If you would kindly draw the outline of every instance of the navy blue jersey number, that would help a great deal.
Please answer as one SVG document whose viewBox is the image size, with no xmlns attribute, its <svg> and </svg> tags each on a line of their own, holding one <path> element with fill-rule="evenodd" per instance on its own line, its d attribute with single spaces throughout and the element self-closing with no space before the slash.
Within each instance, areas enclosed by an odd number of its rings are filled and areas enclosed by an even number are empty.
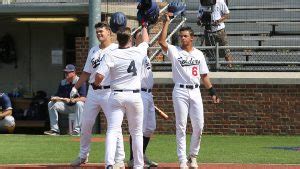
<svg viewBox="0 0 300 169">
<path fill-rule="evenodd" d="M 128 73 L 132 73 L 131 72 L 133 73 L 132 76 L 136 76 L 137 74 L 137 70 L 135 66 L 135 62 L 136 61 L 132 60 L 127 70 Z"/>
</svg>

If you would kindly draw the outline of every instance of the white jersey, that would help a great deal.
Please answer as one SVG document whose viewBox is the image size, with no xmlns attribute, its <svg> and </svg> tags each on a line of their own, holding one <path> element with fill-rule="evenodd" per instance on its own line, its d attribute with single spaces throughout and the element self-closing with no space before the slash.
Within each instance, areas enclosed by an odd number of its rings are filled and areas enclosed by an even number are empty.
<svg viewBox="0 0 300 169">
<path fill-rule="evenodd" d="M 141 74 L 141 87 L 147 89 L 152 89 L 153 87 L 153 77 L 152 66 L 149 58 L 147 57 L 149 56 L 145 56 L 143 62 L 143 66 Z"/>
<path fill-rule="evenodd" d="M 213 22 L 214 21 L 221 19 L 222 15 L 227 14 L 231 13 L 230 12 L 224 0 L 217 0 L 215 5 L 211 7 L 207 6 L 202 6 L 200 2 L 198 13 L 198 17 L 202 17 L 202 16 L 205 11 L 209 11 L 212 10 L 211 18 Z M 224 21 L 217 26 L 212 26 L 212 32 L 214 32 L 225 28 L 225 26 Z"/>
<path fill-rule="evenodd" d="M 102 59 L 105 53 L 108 53 L 112 51 L 113 50 L 118 48 L 118 44 L 113 43 L 104 49 L 100 49 L 99 46 L 100 45 L 94 46 L 94 47 L 90 49 L 83 71 L 91 74 L 89 79 L 89 83 L 93 83 L 95 81 L 95 77 L 96 71 L 100 64 L 100 62 Z M 109 76 L 105 76 L 104 80 L 101 83 L 102 86 L 106 86 L 110 85 L 110 81 Z"/>
<path fill-rule="evenodd" d="M 195 48 L 190 52 L 188 52 L 184 50 L 180 47 L 168 44 L 168 48 L 167 55 L 170 60 L 171 60 L 172 64 L 172 72 L 173 80 L 175 84 L 189 84 L 196 85 L 196 84 L 200 85 L 200 74 L 205 74 L 209 73 L 205 58 L 202 52 L 199 50 Z"/>
<path fill-rule="evenodd" d="M 136 47 L 132 47 L 125 49 L 116 49 L 106 55 L 103 61 L 97 70 L 97 73 L 101 74 L 105 76 L 109 73 L 111 80 L 111 86 L 112 90 L 140 90 L 141 86 L 141 75 L 142 63 L 144 58 L 147 54 L 147 50 L 149 46 L 145 41 Z"/>
</svg>

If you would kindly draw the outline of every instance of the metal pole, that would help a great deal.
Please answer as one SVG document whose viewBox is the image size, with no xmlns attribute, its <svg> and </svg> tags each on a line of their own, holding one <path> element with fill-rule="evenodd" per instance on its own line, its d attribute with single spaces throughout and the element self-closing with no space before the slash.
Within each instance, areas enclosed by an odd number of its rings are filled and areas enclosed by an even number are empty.
<svg viewBox="0 0 300 169">
<path fill-rule="evenodd" d="M 101 0 L 89 0 L 89 27 L 88 31 L 89 39 L 89 49 L 90 49 L 94 46 L 98 44 L 98 41 L 96 37 L 96 34 L 94 29 L 94 25 L 99 22 L 101 21 Z"/>
<path fill-rule="evenodd" d="M 217 41 L 216 46 L 216 70 L 218 71 L 220 67 L 219 58 L 219 44 Z"/>
</svg>

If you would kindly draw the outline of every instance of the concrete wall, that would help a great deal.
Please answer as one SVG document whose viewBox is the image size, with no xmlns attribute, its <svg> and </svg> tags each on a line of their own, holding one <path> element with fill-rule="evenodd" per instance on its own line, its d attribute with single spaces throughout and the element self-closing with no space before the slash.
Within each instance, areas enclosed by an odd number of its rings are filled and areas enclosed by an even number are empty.
<svg viewBox="0 0 300 169">
<path fill-rule="evenodd" d="M 5 64 L 0 61 L 0 77 L 2 77 L 0 83 L 0 91 L 7 92 L 11 92 L 16 85 L 21 85 L 24 89 L 25 92 L 30 92 L 30 88 L 34 93 L 38 90 L 42 90 L 46 91 L 49 95 L 53 94 L 56 90 L 59 80 L 63 78 L 63 74 L 61 71 L 64 65 L 52 65 L 51 60 L 51 49 L 64 49 L 64 36 L 63 25 L 57 24 L 35 24 L 13 23 L 7 23 L 1 22 L 0 31 L 0 37 L 2 37 L 5 33 L 9 33 L 13 38 L 15 42 L 15 46 L 17 54 L 18 59 L 17 63 L 18 67 L 14 68 L 15 64 Z"/>
</svg>

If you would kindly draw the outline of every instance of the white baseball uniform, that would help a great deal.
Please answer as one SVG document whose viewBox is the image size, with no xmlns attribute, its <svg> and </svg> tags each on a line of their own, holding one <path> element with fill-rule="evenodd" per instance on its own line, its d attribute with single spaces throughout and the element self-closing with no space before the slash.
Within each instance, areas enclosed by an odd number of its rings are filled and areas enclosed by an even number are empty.
<svg viewBox="0 0 300 169">
<path fill-rule="evenodd" d="M 172 95 L 174 108 L 176 119 L 176 129 L 177 151 L 178 158 L 181 163 L 187 162 L 186 151 L 186 132 L 187 118 L 189 114 L 191 120 L 193 131 L 190 144 L 190 155 L 197 156 L 200 148 L 200 144 L 201 138 L 204 122 L 203 105 L 201 95 L 199 88 L 200 84 L 200 74 L 207 74 L 209 71 L 206 63 L 205 58 L 202 52 L 195 48 L 190 52 L 185 51 L 179 47 L 168 44 L 168 48 L 167 55 L 170 60 L 172 64 L 172 68 L 173 80 L 175 84 Z"/>
<path fill-rule="evenodd" d="M 156 128 L 156 117 L 152 92 L 153 84 L 153 73 L 151 69 L 151 64 L 150 59 L 146 56 L 143 61 L 143 66 L 141 74 L 141 93 L 143 104 L 144 109 L 143 128 L 143 136 L 148 137 L 150 137 L 154 132 Z"/>
<path fill-rule="evenodd" d="M 108 99 L 111 93 L 109 76 L 105 76 L 105 79 L 101 82 L 102 89 L 94 90 L 90 84 L 89 87 L 88 94 L 86 99 L 82 116 L 81 127 L 80 150 L 80 154 L 79 154 L 81 158 L 86 158 L 90 150 L 90 145 L 92 129 L 95 122 L 96 117 L 102 107 L 102 109 L 106 118 L 109 119 L 110 114 L 108 108 Z M 96 71 L 99 66 L 104 55 L 105 54 L 110 52 L 118 47 L 118 45 L 114 43 L 104 49 L 100 49 L 98 45 L 92 48 L 89 52 L 83 71 L 89 73 L 90 73 L 89 83 L 93 83 L 95 81 L 95 77 Z M 117 140 L 116 144 L 117 144 L 116 154 L 114 158 L 115 162 L 123 162 L 125 158 L 122 131 L 118 131 L 120 132 L 116 136 Z"/>
<path fill-rule="evenodd" d="M 143 105 L 140 92 L 141 86 L 141 72 L 143 59 L 147 54 L 147 50 L 149 46 L 145 41 L 136 47 L 132 47 L 124 49 L 118 49 L 114 50 L 104 58 L 103 64 L 98 68 L 97 72 L 102 75 L 109 74 L 111 79 L 112 92 L 109 98 L 110 108 L 110 115 L 107 119 L 108 126 L 106 136 L 106 165 L 113 165 L 114 163 L 113 159 L 116 147 L 116 140 L 118 132 L 120 131 L 125 112 L 127 117 L 130 135 L 132 136 L 134 165 L 134 168 L 143 168 L 144 164 L 143 155 L 143 134 L 142 130 L 143 126 Z"/>
</svg>

